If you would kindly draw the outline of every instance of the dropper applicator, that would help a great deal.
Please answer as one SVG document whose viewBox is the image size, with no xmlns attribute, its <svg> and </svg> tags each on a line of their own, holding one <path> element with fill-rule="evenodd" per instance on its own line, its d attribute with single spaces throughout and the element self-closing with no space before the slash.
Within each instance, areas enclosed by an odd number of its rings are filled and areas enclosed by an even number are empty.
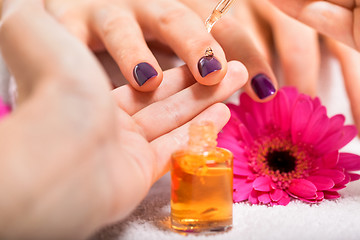
<svg viewBox="0 0 360 240">
<path fill-rule="evenodd" d="M 221 0 L 214 9 L 211 14 L 207 19 L 205 22 L 206 27 L 209 34 L 213 26 L 222 16 L 228 12 L 231 6 L 235 1 L 236 0 Z"/>
</svg>

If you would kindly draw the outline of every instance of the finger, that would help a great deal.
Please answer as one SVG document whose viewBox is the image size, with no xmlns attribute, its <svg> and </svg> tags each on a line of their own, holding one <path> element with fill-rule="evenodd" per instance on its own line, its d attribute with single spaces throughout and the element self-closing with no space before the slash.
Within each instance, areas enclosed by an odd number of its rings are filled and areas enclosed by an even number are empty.
<svg viewBox="0 0 360 240">
<path fill-rule="evenodd" d="M 153 103 L 164 99 L 188 87 L 196 82 L 188 68 L 185 66 L 180 67 L 171 69 L 164 72 L 164 78 L 162 84 L 154 91 L 149 93 L 145 93 L 137 91 L 132 87 L 128 85 L 125 85 L 117 88 L 112 91 L 112 94 L 118 107 L 119 107 L 125 111 L 130 115 L 134 114 L 140 110 Z"/>
<path fill-rule="evenodd" d="M 55 1 L 44 1 L 46 10 L 72 34 L 82 41 L 82 42 L 90 46 L 90 34 L 89 29 L 86 24 L 87 18 L 86 13 L 87 15 L 87 9 L 85 10 L 83 5 L 79 6 L 82 3 L 75 3 L 72 1 Z M 82 11 L 78 11 L 78 8 L 82 8 Z"/>
<path fill-rule="evenodd" d="M 193 11 L 177 1 L 160 0 L 158 4 L 148 4 L 144 1 L 134 1 L 134 8 L 137 13 L 137 18 L 146 31 L 151 32 L 160 40 L 168 44 L 179 57 L 182 58 L 189 68 L 196 80 L 202 84 L 207 85 L 213 85 L 221 81 L 226 74 L 227 62 L 223 50 L 210 34 L 207 33 L 203 20 Z M 214 53 L 214 57 L 204 57 L 205 51 L 210 46 Z M 147 20 L 152 18 L 152 21 Z"/>
<path fill-rule="evenodd" d="M 262 34 L 258 32 L 259 28 L 251 12 L 250 13 L 246 1 L 239 1 L 234 4 L 233 9 L 235 17 L 230 16 L 230 14 L 223 16 L 213 27 L 212 33 L 216 40 L 220 43 L 224 50 L 228 60 L 237 60 L 242 62 L 247 68 L 249 75 L 249 80 L 244 88 L 253 99 L 257 101 L 269 101 L 275 94 L 277 83 L 274 74 L 270 65 L 270 55 L 267 51 L 266 41 Z M 210 4 L 205 4 L 201 1 L 182 0 L 185 4 L 202 16 L 206 18 L 212 10 Z M 216 5 L 217 1 L 212 1 L 210 2 Z"/>
<path fill-rule="evenodd" d="M 215 37 L 223 47 L 229 59 L 236 59 L 242 62 L 248 70 L 249 74 L 249 80 L 245 87 L 246 92 L 255 100 L 263 102 L 272 99 L 275 95 L 278 85 L 277 80 L 271 66 L 271 54 L 269 51 L 270 48 L 266 34 L 266 29 L 258 21 L 255 17 L 253 12 L 250 11 L 248 6 L 244 0 L 235 6 L 234 11 L 234 19 L 224 20 L 214 27 L 214 35 Z"/>
<path fill-rule="evenodd" d="M 22 93 L 33 90 L 40 81 L 53 81 L 62 86 L 67 86 L 61 90 L 72 91 L 89 96 L 90 91 L 94 92 L 93 98 L 106 93 L 108 88 L 106 75 L 105 74 L 94 57 L 83 44 L 69 34 L 46 13 L 42 5 L 41 1 L 32 1 L 30 5 L 29 2 L 18 0 L 20 1 L 6 1 L 4 4 L 4 13 L 0 30 L 0 46 L 5 60 L 11 72 L 14 76 L 18 83 L 20 102 L 23 97 Z M 99 99 L 99 105 L 105 99 Z M 23 40 L 26 35 L 26 41 Z M 83 86 L 92 86 L 85 88 Z"/>
<path fill-rule="evenodd" d="M 147 46 L 139 26 L 135 18 L 127 8 L 118 7 L 111 4 L 106 4 L 92 11 L 94 13 L 91 19 L 91 24 L 103 42 L 106 48 L 117 63 L 124 76 L 134 88 L 140 91 L 152 91 L 158 87 L 162 80 L 162 71 L 157 61 Z"/>
<path fill-rule="evenodd" d="M 319 76 L 320 62 L 319 40 L 316 31 L 305 25 L 289 17 L 274 7 L 270 4 L 266 4 L 269 5 L 263 11 L 269 21 L 272 27 L 275 45 L 278 53 L 285 82 L 286 85 L 296 86 L 300 92 L 315 96 L 317 91 L 317 81 Z M 263 6 L 258 6 L 258 8 L 265 7 Z"/>
<path fill-rule="evenodd" d="M 359 92 L 360 86 L 360 53 L 349 47 L 345 45 L 330 39 L 326 39 L 326 43 L 329 48 L 339 60 L 341 68 L 343 74 L 345 87 L 349 98 L 351 108 L 354 121 L 357 127 L 358 131 L 360 131 L 360 96 Z"/>
<path fill-rule="evenodd" d="M 219 132 L 227 122 L 230 117 L 230 113 L 229 109 L 223 103 L 218 103 L 211 106 L 205 110 L 193 119 L 185 124 L 166 134 L 158 138 L 151 142 L 153 148 L 157 157 L 156 158 L 157 162 L 154 176 L 155 176 L 154 182 L 164 174 L 168 171 L 170 163 L 169 161 L 172 153 L 178 150 L 184 149 L 187 145 L 188 139 L 188 129 L 191 123 L 195 123 L 203 121 L 210 121 L 214 123 L 217 130 Z"/>
<path fill-rule="evenodd" d="M 146 138 L 150 141 L 161 135 L 166 133 L 175 128 L 187 122 L 210 105 L 219 102 L 223 101 L 244 85 L 248 77 L 246 69 L 241 63 L 235 61 L 229 63 L 229 70 L 223 81 L 214 86 L 205 86 L 197 83 L 167 98 L 157 102 L 139 111 L 133 116 L 136 121 L 144 130 L 146 134 Z"/>
<path fill-rule="evenodd" d="M 360 19 L 360 10 L 359 6 L 352 9 L 347 8 L 350 6 L 354 6 L 355 1 L 347 0 L 342 1 L 338 0 L 331 1 L 327 1 L 287 0 L 269 0 L 272 2 L 283 11 L 291 16 L 316 29 L 320 32 L 324 34 L 340 41 L 356 49 L 360 50 L 360 33 L 359 29 Z"/>
</svg>

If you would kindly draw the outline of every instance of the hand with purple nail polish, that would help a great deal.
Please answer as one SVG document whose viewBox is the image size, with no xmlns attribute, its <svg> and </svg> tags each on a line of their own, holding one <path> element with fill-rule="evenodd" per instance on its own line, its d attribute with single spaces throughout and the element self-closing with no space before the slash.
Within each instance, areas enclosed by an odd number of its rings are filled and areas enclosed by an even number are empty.
<svg viewBox="0 0 360 240">
<path fill-rule="evenodd" d="M 247 72 L 243 65 L 235 61 L 229 63 L 229 70 L 224 80 L 215 86 L 203 86 L 194 80 L 189 69 L 185 66 L 174 68 L 164 72 L 164 81 L 156 91 L 148 94 L 136 90 L 129 84 L 110 91 L 109 80 L 100 63 L 82 43 L 72 36 L 46 12 L 42 0 L 10 0 L 4 5 L 0 31 L 0 46 L 1 54 L 19 87 L 16 110 L 0 120 L 0 188 L 2 192 L 0 204 L 0 239 L 88 239 L 101 228 L 126 218 L 144 198 L 152 185 L 169 170 L 169 160 L 173 152 L 184 147 L 187 141 L 188 126 L 193 122 L 210 121 L 214 123 L 218 132 L 230 118 L 230 111 L 222 102 L 244 85 L 247 79 Z M 134 72 L 134 78 L 145 85 L 157 74 L 149 64 L 140 61 Z"/>
<path fill-rule="evenodd" d="M 154 77 L 159 75 L 158 74 L 157 71 L 149 64 L 145 62 L 143 62 L 138 64 L 134 67 L 133 74 L 134 78 L 139 86 L 142 86 L 145 82 Z"/>
<path fill-rule="evenodd" d="M 161 65 L 148 45 L 166 45 L 177 58 L 178 62 L 180 58 L 188 67 L 194 79 L 203 85 L 214 85 L 219 83 L 225 76 L 227 69 L 227 61 L 221 47 L 207 31 L 203 20 L 193 9 L 189 8 L 179 0 L 152 0 L 150 5 L 147 0 L 53 0 L 45 0 L 46 8 L 58 21 L 66 27 L 68 31 L 77 37 L 91 49 L 95 52 L 108 52 L 116 63 L 116 68 L 120 69 L 122 76 L 137 90 L 143 92 L 154 91 L 160 84 L 163 78 L 162 66 L 170 66 L 168 62 Z M 208 46 L 212 48 L 215 56 L 210 58 L 203 55 Z M 122 81 L 114 80 L 114 87 Z M 181 14 L 173 16 L 175 12 L 180 12 Z"/>
<path fill-rule="evenodd" d="M 200 73 L 201 77 L 205 77 L 209 74 L 216 71 L 221 70 L 221 63 L 213 56 L 205 56 L 201 58 L 198 63 L 198 69 Z"/>
<path fill-rule="evenodd" d="M 275 94 L 276 90 L 272 83 L 266 75 L 263 74 L 259 74 L 252 78 L 251 82 L 251 86 L 255 93 L 260 99 L 264 99 Z"/>
</svg>

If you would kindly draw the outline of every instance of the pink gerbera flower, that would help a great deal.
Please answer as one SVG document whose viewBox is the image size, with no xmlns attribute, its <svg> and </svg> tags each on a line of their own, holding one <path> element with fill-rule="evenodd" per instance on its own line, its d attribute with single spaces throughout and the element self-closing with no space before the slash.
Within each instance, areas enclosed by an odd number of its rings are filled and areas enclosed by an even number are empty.
<svg viewBox="0 0 360 240">
<path fill-rule="evenodd" d="M 349 153 L 339 153 L 339 149 L 343 147 L 357 135 L 356 127 L 344 125 L 344 115 L 337 115 L 329 118 L 326 113 L 326 108 L 321 105 L 319 98 L 312 99 L 307 95 L 299 94 L 295 88 L 281 88 L 274 99 L 265 103 L 254 102 L 246 93 L 241 94 L 239 106 L 229 104 L 232 115 L 230 120 L 219 135 L 218 142 L 220 147 L 228 148 L 234 155 L 234 191 L 233 196 L 235 202 L 248 200 L 252 204 L 286 205 L 294 198 L 313 203 L 319 202 L 325 199 L 335 199 L 340 197 L 338 190 L 344 188 L 349 181 L 359 180 L 360 175 L 350 172 L 360 170 L 360 156 Z"/>
</svg>

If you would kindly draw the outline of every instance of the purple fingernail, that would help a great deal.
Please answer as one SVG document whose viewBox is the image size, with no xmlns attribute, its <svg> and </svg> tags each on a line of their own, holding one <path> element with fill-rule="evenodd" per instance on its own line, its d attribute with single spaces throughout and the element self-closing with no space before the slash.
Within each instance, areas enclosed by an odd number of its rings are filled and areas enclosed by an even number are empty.
<svg viewBox="0 0 360 240">
<path fill-rule="evenodd" d="M 148 80 L 153 77 L 158 75 L 157 71 L 149 64 L 145 62 L 143 62 L 138 64 L 134 67 L 133 74 L 134 77 L 139 86 L 141 86 Z"/>
<path fill-rule="evenodd" d="M 263 74 L 259 74 L 254 77 L 253 77 L 251 81 L 251 85 L 253 89 L 257 96 L 261 99 L 263 99 L 269 96 L 274 94 L 276 91 L 276 90 L 269 78 L 265 75 Z"/>
<path fill-rule="evenodd" d="M 211 56 L 205 56 L 201 58 L 198 63 L 198 69 L 200 73 L 201 76 L 204 77 L 211 73 L 219 70 L 222 68 L 221 64 L 215 57 Z"/>
</svg>

